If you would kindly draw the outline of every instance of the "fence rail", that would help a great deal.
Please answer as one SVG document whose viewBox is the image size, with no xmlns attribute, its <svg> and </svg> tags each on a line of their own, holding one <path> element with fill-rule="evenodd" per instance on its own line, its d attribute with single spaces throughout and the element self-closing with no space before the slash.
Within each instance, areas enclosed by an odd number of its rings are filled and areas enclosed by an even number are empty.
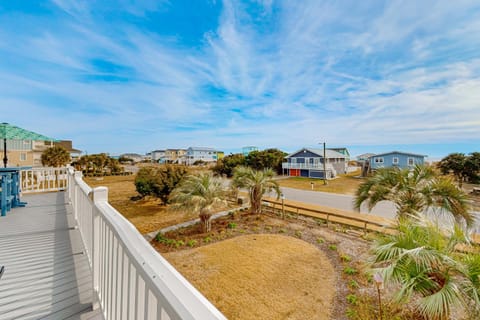
<svg viewBox="0 0 480 320">
<path fill-rule="evenodd" d="M 321 219 L 325 220 L 327 224 L 332 223 L 336 223 L 362 229 L 366 232 L 369 231 L 373 231 L 387 233 L 395 230 L 395 227 L 390 224 L 388 220 L 371 216 L 367 218 L 359 217 L 352 213 L 344 212 L 334 209 L 329 210 L 327 209 L 318 209 L 306 207 L 269 199 L 263 199 L 263 201 L 265 208 L 273 213 L 282 214 L 291 213 L 308 217 Z"/>
<path fill-rule="evenodd" d="M 152 247 L 138 232 L 135 227 L 114 209 L 108 202 L 107 187 L 98 187 L 92 190 L 83 180 L 80 172 L 74 172 L 70 169 L 69 175 L 68 192 L 85 246 L 93 275 L 93 286 L 105 319 L 227 319 L 159 254 Z"/>
</svg>

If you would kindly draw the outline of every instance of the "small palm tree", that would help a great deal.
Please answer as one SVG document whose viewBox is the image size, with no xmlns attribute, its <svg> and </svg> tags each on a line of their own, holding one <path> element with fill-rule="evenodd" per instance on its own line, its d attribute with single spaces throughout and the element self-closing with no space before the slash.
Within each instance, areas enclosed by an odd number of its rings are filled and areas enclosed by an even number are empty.
<svg viewBox="0 0 480 320">
<path fill-rule="evenodd" d="M 237 188 L 246 188 L 248 189 L 251 207 L 251 212 L 257 214 L 261 214 L 261 201 L 264 194 L 275 190 L 278 199 L 281 193 L 278 183 L 273 178 L 275 174 L 272 169 L 258 170 L 258 171 L 251 168 L 242 166 L 235 169 L 233 179 L 233 186 Z"/>
<path fill-rule="evenodd" d="M 401 218 L 406 217 L 416 217 L 430 209 L 437 210 L 434 212 L 443 213 L 449 213 L 459 222 L 464 221 L 470 227 L 474 222 L 474 216 L 468 209 L 466 194 L 461 190 L 448 178 L 437 175 L 435 171 L 430 167 L 417 165 L 411 171 L 407 169 L 389 168 L 383 168 L 378 170 L 375 175 L 362 184 L 357 191 L 354 203 L 355 208 L 359 210 L 362 204 L 366 202 L 370 211 L 379 202 L 385 200 L 391 201 L 395 204 L 397 211 L 397 217 Z"/>
<path fill-rule="evenodd" d="M 401 219 L 398 228 L 398 233 L 379 237 L 373 247 L 374 258 L 372 264 L 374 268 L 373 272 L 382 274 L 385 284 L 392 283 L 398 285 L 399 289 L 396 294 L 395 299 L 398 303 L 413 301 L 416 311 L 426 319 L 435 319 L 439 320 L 448 319 L 453 308 L 462 308 L 470 314 L 478 314 L 480 285 L 479 286 L 480 260 L 477 254 L 460 254 L 456 250 L 458 244 L 468 244 L 467 239 L 461 228 L 457 225 L 449 230 L 442 229 L 438 225 L 423 219 L 415 222 L 410 219 Z"/>
<path fill-rule="evenodd" d="M 183 182 L 172 192 L 170 201 L 174 203 L 173 208 L 176 209 L 186 209 L 194 212 L 198 212 L 203 232 L 210 232 L 211 228 L 211 223 L 210 219 L 215 209 L 226 205 L 225 195 L 221 181 L 210 174 L 206 173 L 197 176 L 193 175 L 187 176 Z"/>
</svg>

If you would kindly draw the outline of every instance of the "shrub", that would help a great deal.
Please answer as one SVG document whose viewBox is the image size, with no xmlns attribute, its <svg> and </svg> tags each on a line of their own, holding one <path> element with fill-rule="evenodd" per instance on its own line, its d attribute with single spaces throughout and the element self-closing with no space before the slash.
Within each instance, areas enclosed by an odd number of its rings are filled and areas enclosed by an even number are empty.
<svg viewBox="0 0 480 320">
<path fill-rule="evenodd" d="M 357 281 L 352 279 L 352 281 L 351 279 L 348 283 L 348 285 L 351 289 L 355 289 L 359 288 L 359 285 Z"/>
<path fill-rule="evenodd" d="M 344 268 L 343 272 L 348 275 L 353 275 L 358 273 L 357 269 L 353 268 L 349 266 L 348 266 Z"/>
<path fill-rule="evenodd" d="M 356 305 L 358 301 L 358 299 L 356 295 L 354 294 L 348 294 L 346 297 L 347 302 L 352 305 Z"/>
<path fill-rule="evenodd" d="M 237 224 L 233 222 L 229 222 L 227 226 L 228 229 L 235 229 L 237 226 Z"/>
<path fill-rule="evenodd" d="M 295 232 L 295 236 L 299 238 L 302 238 L 302 232 L 298 230 L 296 231 Z"/>
<path fill-rule="evenodd" d="M 204 243 L 208 244 L 209 243 L 212 241 L 212 238 L 208 236 L 203 239 Z"/>
<path fill-rule="evenodd" d="M 352 258 L 348 255 L 344 254 L 343 253 L 340 257 L 340 259 L 344 262 L 350 262 Z"/>
<path fill-rule="evenodd" d="M 197 244 L 197 240 L 192 240 L 194 239 L 190 240 L 187 242 L 187 246 L 192 247 L 193 247 Z"/>
<path fill-rule="evenodd" d="M 186 167 L 180 166 L 166 166 L 161 168 L 153 167 L 144 167 L 139 170 L 135 179 L 135 186 L 138 193 L 143 197 L 150 195 L 160 198 L 163 204 L 167 204 L 169 196 L 171 193 L 187 173 Z"/>
<path fill-rule="evenodd" d="M 322 238 L 320 237 L 316 239 L 316 241 L 318 244 L 322 244 L 326 241 Z"/>
<path fill-rule="evenodd" d="M 336 251 L 337 250 L 337 246 L 333 244 L 331 244 L 331 246 L 330 244 L 328 248 L 331 249 L 329 250 Z"/>
</svg>

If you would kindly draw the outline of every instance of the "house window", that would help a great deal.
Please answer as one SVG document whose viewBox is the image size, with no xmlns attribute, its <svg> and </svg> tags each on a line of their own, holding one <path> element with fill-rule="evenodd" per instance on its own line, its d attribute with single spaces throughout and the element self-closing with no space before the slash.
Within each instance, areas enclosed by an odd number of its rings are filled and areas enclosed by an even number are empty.
<svg viewBox="0 0 480 320">
<path fill-rule="evenodd" d="M 25 153 L 20 153 L 20 161 L 26 161 L 27 159 L 27 154 Z"/>
<path fill-rule="evenodd" d="M 377 157 L 379 158 L 375 158 L 374 161 L 376 163 L 384 163 L 384 158 L 382 157 Z"/>
<path fill-rule="evenodd" d="M 408 159 L 408 164 L 409 166 L 413 166 L 414 164 L 414 158 L 410 157 Z"/>
<path fill-rule="evenodd" d="M 395 165 L 398 165 L 399 163 L 399 158 L 397 157 L 393 157 L 392 163 Z"/>
</svg>

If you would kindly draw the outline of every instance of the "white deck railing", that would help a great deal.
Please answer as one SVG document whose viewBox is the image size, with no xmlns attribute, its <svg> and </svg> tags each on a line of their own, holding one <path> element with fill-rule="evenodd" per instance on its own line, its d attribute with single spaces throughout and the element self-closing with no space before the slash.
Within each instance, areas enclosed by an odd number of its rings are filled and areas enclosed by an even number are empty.
<svg viewBox="0 0 480 320">
<path fill-rule="evenodd" d="M 91 188 L 84 182 L 80 173 L 69 169 L 68 195 L 71 200 L 73 208 L 86 249 L 93 276 L 93 286 L 105 319 L 226 319 L 223 315 L 159 254 L 152 247 L 135 228 L 132 224 L 114 209 L 108 202 L 107 187 Z"/>
<path fill-rule="evenodd" d="M 40 167 L 20 171 L 20 184 L 22 193 L 45 192 L 66 190 L 68 181 L 67 172 L 67 168 L 58 168 Z"/>
</svg>

